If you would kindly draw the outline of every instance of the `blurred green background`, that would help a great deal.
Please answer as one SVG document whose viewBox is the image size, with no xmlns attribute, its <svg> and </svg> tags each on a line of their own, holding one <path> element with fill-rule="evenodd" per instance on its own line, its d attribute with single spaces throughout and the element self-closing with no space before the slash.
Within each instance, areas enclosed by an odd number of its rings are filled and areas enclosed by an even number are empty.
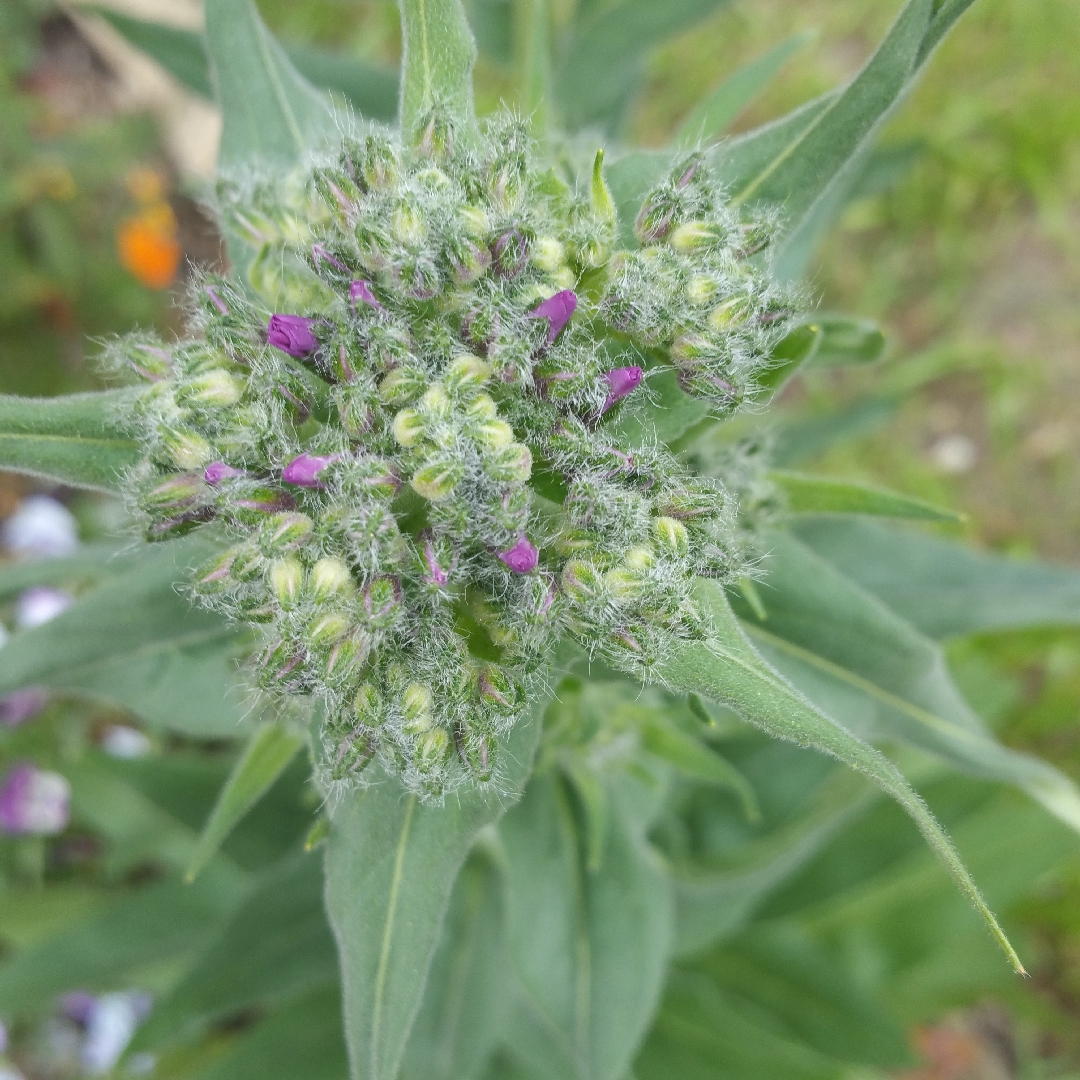
<svg viewBox="0 0 1080 1080">
<path fill-rule="evenodd" d="M 916 90 L 884 132 L 878 163 L 811 265 L 811 283 L 822 308 L 877 318 L 890 339 L 886 359 L 865 369 L 820 369 L 789 384 L 777 406 L 777 428 L 829 431 L 808 468 L 871 481 L 954 507 L 968 518 L 950 531 L 982 546 L 1080 565 L 1080 8 L 1074 0 L 977 0 L 939 51 Z M 2 0 L 0 27 L 0 392 L 46 394 L 94 386 L 94 340 L 138 325 L 179 328 L 187 263 L 220 259 L 218 239 L 198 204 L 213 116 L 124 56 L 84 8 L 62 9 L 44 0 Z M 992 974 L 945 995 L 927 991 L 925 1013 L 910 1018 L 922 1079 L 1080 1076 L 1080 863 L 1064 854 L 1051 872 L 1019 883 L 1011 915 L 1025 927 L 1033 978 L 1022 986 Z M 737 0 L 650 57 L 646 82 L 622 131 L 626 142 L 662 146 L 699 98 L 737 67 L 801 30 L 815 31 L 768 91 L 735 120 L 734 131 L 755 126 L 846 80 L 866 58 L 895 13 L 898 0 Z M 1004 741 L 1045 757 L 1080 779 L 1080 631 L 1044 631 L 971 638 L 951 646 L 950 662 L 963 689 Z M 287 43 L 322 46 L 391 66 L 399 50 L 396 8 L 383 0 L 268 0 L 259 5 L 274 31 Z M 483 110 L 516 96 L 513 72 L 484 56 L 478 66 L 478 101 Z M 41 871 L 23 850 L 3 855 L 8 892 L 0 894 L 0 942 L 19 935 L 3 896 Z M 29 739 L 71 738 L 109 719 L 55 708 Z M 112 520 L 108 507 L 62 492 L 90 540 Z M 196 26 L 198 5 L 162 0 L 134 13 Z M 11 475 L 0 481 L 0 517 L 10 514 L 35 485 Z M 510 0 L 471 0 L 510 12 Z"/>
</svg>

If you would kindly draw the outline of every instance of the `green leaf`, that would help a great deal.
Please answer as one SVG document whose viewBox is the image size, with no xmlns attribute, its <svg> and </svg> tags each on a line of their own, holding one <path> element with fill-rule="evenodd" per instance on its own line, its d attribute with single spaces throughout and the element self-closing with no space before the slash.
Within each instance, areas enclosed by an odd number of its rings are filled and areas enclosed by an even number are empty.
<svg viewBox="0 0 1080 1080">
<path fill-rule="evenodd" d="M 506 1046 L 531 1070 L 543 1075 L 594 1080 L 621 1080 L 653 1014 L 666 975 L 672 935 L 672 899 L 668 877 L 623 804 L 634 797 L 628 780 L 610 786 L 612 805 L 600 868 L 587 871 L 572 805 L 562 779 L 550 772 L 534 776 L 522 802 L 505 817 L 499 828 L 506 868 L 510 958 L 520 986 L 519 1004 L 507 1022 Z"/>
<path fill-rule="evenodd" d="M 111 491 L 120 489 L 120 476 L 140 462 L 142 456 L 137 433 L 129 417 L 131 404 L 138 391 L 122 389 L 109 391 L 42 398 L 0 395 L 0 468 L 31 475 L 71 486 Z"/>
<path fill-rule="evenodd" d="M 400 98 L 400 119 L 403 135 L 412 145 L 419 142 L 430 111 L 438 109 L 467 130 L 473 126 L 474 116 L 471 74 L 476 54 L 476 47 L 460 0 L 399 0 L 402 21 L 403 53 Z"/>
<path fill-rule="evenodd" d="M 235 826 L 273 785 L 304 743 L 304 737 L 283 723 L 268 723 L 261 726 L 252 737 L 222 790 L 199 839 L 198 845 L 185 872 L 185 881 L 193 881 Z"/>
<path fill-rule="evenodd" d="M 213 89 L 210 78 L 208 61 L 202 35 L 195 31 L 132 17 L 106 7 L 94 7 L 93 10 L 133 45 L 151 57 L 183 85 L 206 98 L 213 99 Z"/>
<path fill-rule="evenodd" d="M 207 0 L 205 7 L 207 47 L 211 63 L 212 78 L 223 113 L 223 128 L 219 152 L 219 165 L 226 168 L 248 165 L 257 158 L 289 165 L 299 160 L 307 151 L 338 134 L 328 98 L 300 75 L 262 20 L 252 0 Z"/>
<path fill-rule="evenodd" d="M 757 97 L 780 71 L 792 55 L 816 37 L 816 31 L 808 30 L 791 37 L 729 76 L 705 99 L 693 109 L 675 136 L 675 146 L 690 148 L 710 140 L 724 130 L 747 105 Z"/>
<path fill-rule="evenodd" d="M 342 1029 L 340 989 L 333 985 L 319 989 L 272 1014 L 243 1036 L 219 1059 L 208 1068 L 185 1076 L 184 1080 L 298 1080 L 340 1080 L 347 1073 L 347 1059 Z"/>
<path fill-rule="evenodd" d="M 545 139 L 550 122 L 554 91 L 551 68 L 550 28 L 550 14 L 547 0 L 521 0 L 513 6 L 517 24 L 516 30 L 519 79 L 520 83 L 519 106 L 524 114 L 531 118 L 532 135 L 541 142 Z"/>
<path fill-rule="evenodd" d="M 480 1074 L 494 1047 L 508 1002 L 509 981 L 505 953 L 505 928 L 500 876 L 490 857 L 478 849 L 466 862 L 455 885 L 440 942 L 434 956 L 421 1008 L 409 1038 L 401 1072 L 402 1080 L 470 1080 Z"/>
<path fill-rule="evenodd" d="M 194 607 L 174 587 L 187 576 L 187 568 L 211 555 L 216 549 L 210 540 L 196 536 L 177 543 L 164 543 L 134 560 L 131 572 L 113 577 L 48 623 L 16 633 L 0 653 L 0 693 L 35 684 L 89 696 L 127 708 L 154 726 L 202 737 L 237 738 L 245 713 L 242 690 L 236 675 L 236 656 L 244 645 L 244 635 L 217 615 Z"/>
<path fill-rule="evenodd" d="M 648 396 L 634 403 L 634 410 L 627 410 L 618 417 L 614 425 L 615 430 L 633 445 L 640 445 L 654 437 L 669 445 L 675 443 L 688 432 L 695 430 L 710 414 L 710 406 L 702 400 L 685 393 L 679 386 L 676 372 L 670 366 L 650 371 L 646 383 Z"/>
<path fill-rule="evenodd" d="M 857 483 L 781 470 L 772 470 L 767 475 L 786 495 L 789 511 L 798 514 L 855 514 L 938 521 L 962 522 L 963 516 L 915 498 Z"/>
<path fill-rule="evenodd" d="M 814 702 L 848 730 L 868 738 L 898 739 L 934 753 L 962 771 L 1018 785 L 1063 821 L 1080 831 L 1080 795 L 1073 782 L 1046 763 L 997 744 L 952 682 L 941 649 L 792 536 L 782 533 L 768 534 L 768 622 L 758 625 L 749 609 L 736 605 L 747 621 L 747 631 L 774 665 Z"/>
<path fill-rule="evenodd" d="M 754 822 L 761 817 L 754 789 L 744 775 L 717 752 L 665 718 L 644 725 L 642 732 L 642 745 L 644 749 L 673 765 L 686 776 L 706 784 L 714 785 L 730 790 L 738 797 L 747 818 Z"/>
<path fill-rule="evenodd" d="M 842 772 L 822 786 L 794 820 L 783 823 L 766 834 L 739 846 L 726 866 L 721 869 L 703 870 L 699 867 L 678 867 L 674 877 L 676 892 L 676 956 L 691 956 L 741 930 L 771 894 L 808 865 L 838 832 L 869 804 L 865 781 Z"/>
<path fill-rule="evenodd" d="M 101 906 L 86 918 L 64 925 L 59 932 L 7 958 L 0 966 L 0 1008 L 7 1015 L 43 1010 L 52 1005 L 56 995 L 76 987 L 88 990 L 115 990 L 132 972 L 197 953 L 217 921 L 239 898 L 239 893 L 227 893 L 208 881 L 192 887 L 173 881 L 151 885 Z"/>
<path fill-rule="evenodd" d="M 897 768 L 875 749 L 853 735 L 820 710 L 779 675 L 755 651 L 739 627 L 720 585 L 702 580 L 696 590 L 700 604 L 712 621 L 713 636 L 705 642 L 686 643 L 677 657 L 661 664 L 658 674 L 671 688 L 697 693 L 727 706 L 751 723 L 776 736 L 828 753 L 871 778 L 907 811 L 956 884 L 983 919 L 1016 971 L 1023 971 L 1022 964 L 940 826 Z"/>
<path fill-rule="evenodd" d="M 716 11 L 727 0 L 668 0 L 664 4 L 651 0 L 616 0 L 615 4 L 591 5 L 575 22 L 568 45 L 559 60 L 555 81 L 564 122 L 571 132 L 590 125 L 601 125 L 612 128 L 617 124 L 640 81 L 646 56 L 664 40 L 687 29 Z"/>
<path fill-rule="evenodd" d="M 97 581 L 116 576 L 128 569 L 131 561 L 130 557 L 121 557 L 125 549 L 112 542 L 96 542 L 80 546 L 75 554 L 60 558 L 40 558 L 0 565 L 0 598 L 8 598 L 34 585 L 74 585 Z"/>
<path fill-rule="evenodd" d="M 213 928 L 213 937 L 204 941 L 201 956 L 167 998 L 160 1002 L 139 1033 L 134 1049 L 153 1048 L 191 1036 L 214 1020 L 253 1006 L 276 1007 L 317 987 L 337 983 L 337 954 L 322 904 L 322 864 L 317 855 L 300 854 L 287 859 L 264 874 L 250 895 Z M 202 879 L 187 889 L 200 889 Z"/>
<path fill-rule="evenodd" d="M 844 408 L 806 417 L 797 415 L 776 425 L 773 459 L 775 465 L 786 466 L 812 459 L 838 443 L 873 433 L 894 416 L 900 403 L 899 398 L 892 394 L 871 397 Z"/>
<path fill-rule="evenodd" d="M 393 70 L 372 66 L 347 55 L 307 46 L 285 47 L 285 51 L 297 71 L 315 86 L 340 93 L 366 118 L 392 122 L 397 112 L 398 74 Z M 103 7 L 95 10 L 131 43 L 151 57 L 191 90 L 211 100 L 214 96 L 204 38 L 198 32 L 134 18 Z"/>
<path fill-rule="evenodd" d="M 354 1076 L 370 1080 L 393 1080 L 400 1065 L 408 1033 L 421 1000 L 428 969 L 454 882 L 480 828 L 498 819 L 523 791 L 539 734 L 539 712 L 517 724 L 503 753 L 503 772 L 495 790 L 466 789 L 441 806 L 423 804 L 390 776 L 380 775 L 370 787 L 345 797 L 334 813 L 328 849 L 326 902 L 340 953 L 347 1037 Z"/>
<path fill-rule="evenodd" d="M 1073 568 L 988 554 L 914 530 L 890 527 L 874 522 L 818 519 L 799 522 L 794 531 L 812 549 L 926 635 L 937 640 L 981 632 L 1053 625 L 1067 626 L 1080 624 L 1080 571 Z"/>
</svg>

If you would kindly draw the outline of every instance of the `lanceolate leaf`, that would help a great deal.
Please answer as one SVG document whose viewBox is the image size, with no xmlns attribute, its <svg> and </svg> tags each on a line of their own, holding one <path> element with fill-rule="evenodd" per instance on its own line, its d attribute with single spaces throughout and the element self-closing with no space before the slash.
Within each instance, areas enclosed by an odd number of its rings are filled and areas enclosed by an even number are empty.
<svg viewBox="0 0 1080 1080">
<path fill-rule="evenodd" d="M 203 737 L 236 738 L 245 713 L 242 690 L 236 675 L 236 657 L 244 647 L 244 636 L 219 616 L 194 607 L 175 587 L 185 579 L 187 567 L 210 556 L 216 548 L 204 537 L 163 545 L 135 560 L 130 572 L 112 578 L 48 623 L 15 634 L 0 653 L 0 693 L 35 684 L 82 694 L 128 708 L 154 726 Z"/>
<path fill-rule="evenodd" d="M 436 106 L 466 128 L 473 123 L 473 102 L 471 76 L 476 49 L 460 0 L 400 0 L 403 40 L 403 55 L 400 97 L 400 119 L 403 134 L 408 141 L 418 142 L 428 115 Z"/>
<path fill-rule="evenodd" d="M 672 934 L 672 901 L 668 877 L 620 802 L 628 792 L 612 789 L 613 812 L 608 815 L 603 855 L 598 868 L 587 870 L 578 827 L 567 790 L 558 776 L 549 772 L 534 776 L 524 799 L 499 825 L 506 864 L 510 955 L 520 987 L 520 1001 L 508 1022 L 505 1039 L 508 1051 L 540 1075 L 579 1080 L 621 1080 L 653 1014 L 666 974 Z"/>
<path fill-rule="evenodd" d="M 885 348 L 885 337 L 876 324 L 869 320 L 840 315 L 819 314 L 808 319 L 794 329 L 774 348 L 772 356 L 773 365 L 758 379 L 762 386 L 776 389 L 796 373 L 802 365 L 831 366 L 871 363 L 881 358 Z"/>
<path fill-rule="evenodd" d="M 835 513 L 873 515 L 934 521 L 961 521 L 962 516 L 943 508 L 900 494 L 852 482 L 781 470 L 772 470 L 768 475 L 785 493 L 790 511 L 797 514 Z"/>
<path fill-rule="evenodd" d="M 793 530 L 813 550 L 929 637 L 939 640 L 968 634 L 1039 626 L 1080 624 L 1080 570 L 1041 562 L 1024 561 L 982 552 L 914 530 L 896 528 L 869 521 L 814 519 L 798 522 Z"/>
<path fill-rule="evenodd" d="M 387 121 L 393 120 L 397 112 L 398 76 L 395 71 L 367 64 L 350 56 L 312 47 L 284 47 L 297 71 L 315 86 L 341 93 L 364 118 Z M 194 31 L 142 20 L 107 9 L 99 9 L 99 13 L 132 44 L 146 53 L 188 88 L 208 99 L 214 96 L 204 38 Z"/>
<path fill-rule="evenodd" d="M 768 620 L 760 624 L 747 608 L 740 608 L 750 634 L 773 664 L 819 706 L 850 730 L 870 739 L 900 739 L 937 754 L 957 768 L 978 775 L 1017 784 L 1072 827 L 1080 830 L 1080 793 L 1069 779 L 1038 759 L 1010 750 L 995 741 L 952 684 L 941 649 L 791 536 L 775 532 L 767 537 L 770 551 L 767 599 Z"/>
<path fill-rule="evenodd" d="M 192 882 L 238 822 L 272 786 L 304 743 L 304 737 L 284 724 L 272 722 L 260 727 L 252 737 L 224 787 L 200 837 L 198 846 L 186 870 L 185 879 Z"/>
<path fill-rule="evenodd" d="M 677 133 L 674 143 L 680 147 L 692 147 L 708 141 L 720 133 L 771 81 L 794 53 L 807 44 L 815 35 L 813 31 L 805 31 L 788 39 L 729 76 L 706 98 L 694 108 Z"/>
<path fill-rule="evenodd" d="M 700 581 L 697 589 L 700 603 L 712 620 L 713 636 L 705 642 L 684 645 L 678 657 L 663 663 L 658 673 L 672 688 L 693 692 L 727 705 L 749 722 L 778 737 L 827 752 L 872 779 L 904 807 L 965 896 L 979 912 L 1017 972 L 1024 968 L 943 830 L 897 768 L 880 753 L 821 712 L 770 667 L 754 650 L 738 625 L 721 587 L 709 581 Z"/>
<path fill-rule="evenodd" d="M 208 0 L 205 6 L 207 46 L 211 61 L 212 78 L 224 116 L 218 164 L 227 167 L 243 166 L 256 159 L 272 160 L 284 165 L 298 161 L 307 151 L 337 133 L 329 99 L 299 74 L 264 24 L 252 0 Z"/>
<path fill-rule="evenodd" d="M 118 490 L 121 475 L 138 463 L 142 457 L 136 433 L 124 415 L 129 413 L 134 390 L 123 389 L 110 391 L 45 398 L 34 398 L 0 395 L 0 468 L 26 473 L 71 486 L 105 490 Z"/>
<path fill-rule="evenodd" d="M 504 751 L 503 772 L 494 791 L 467 789 L 438 806 L 423 804 L 389 776 L 376 776 L 371 787 L 345 797 L 334 814 L 327 856 L 327 907 L 339 948 L 347 1035 L 354 1077 L 366 1080 L 395 1080 L 409 1030 L 420 1004 L 428 969 L 456 876 L 481 827 L 498 819 L 523 790 L 539 734 L 539 712 L 517 726 Z"/>
</svg>

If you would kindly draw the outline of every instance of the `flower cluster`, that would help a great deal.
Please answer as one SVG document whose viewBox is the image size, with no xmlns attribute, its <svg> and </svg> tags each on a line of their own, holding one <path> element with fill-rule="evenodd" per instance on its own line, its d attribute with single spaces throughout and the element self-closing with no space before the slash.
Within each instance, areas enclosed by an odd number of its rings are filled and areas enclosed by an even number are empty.
<svg viewBox="0 0 1080 1080">
<path fill-rule="evenodd" d="M 768 240 L 769 223 L 745 222 L 727 208 L 703 160 L 692 154 L 648 197 L 636 224 L 640 248 L 616 252 L 617 223 L 600 153 L 580 188 L 533 163 L 527 131 L 518 119 L 500 115 L 477 144 L 433 123 L 414 150 L 376 133 L 344 142 L 339 155 L 297 174 L 220 185 L 223 223 L 254 249 L 245 283 L 210 277 L 197 283 L 192 338 L 175 344 L 134 337 L 116 344 L 112 356 L 150 384 L 139 400 L 147 460 L 132 480 L 148 537 L 164 539 L 214 520 L 233 543 L 193 583 L 209 606 L 264 629 L 265 643 L 255 662 L 262 687 L 285 694 L 318 695 L 325 703 L 324 746 L 328 784 L 353 782 L 376 754 L 413 789 L 433 797 L 460 780 L 492 781 L 500 739 L 515 722 L 554 642 L 566 632 L 609 663 L 644 677 L 676 640 L 703 632 L 689 594 L 695 575 L 728 576 L 738 571 L 721 484 L 689 474 L 662 446 L 630 444 L 620 432 L 620 413 L 648 408 L 650 372 L 675 365 L 682 387 L 727 413 L 749 394 L 789 311 L 749 257 Z"/>
</svg>

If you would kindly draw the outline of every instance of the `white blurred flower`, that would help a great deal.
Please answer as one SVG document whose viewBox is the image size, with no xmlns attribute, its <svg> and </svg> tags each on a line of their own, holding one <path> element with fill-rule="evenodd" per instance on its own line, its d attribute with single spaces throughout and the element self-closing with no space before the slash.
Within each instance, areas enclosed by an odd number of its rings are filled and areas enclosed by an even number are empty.
<svg viewBox="0 0 1080 1080">
<path fill-rule="evenodd" d="M 22 557 L 62 557 L 72 554 L 79 546 L 77 523 L 70 511 L 58 501 L 46 495 L 32 495 L 23 500 L 17 510 L 0 526 L 0 539 L 11 554 Z"/>
<path fill-rule="evenodd" d="M 74 597 L 66 591 L 49 586 L 36 586 L 24 591 L 18 598 L 16 606 L 16 626 L 20 629 L 29 629 L 47 622 L 60 614 L 74 603 Z"/>
<path fill-rule="evenodd" d="M 86 1021 L 86 1032 L 81 1054 L 83 1068 L 89 1075 L 98 1076 L 109 1073 L 119 1060 L 132 1038 L 139 1023 L 148 1014 L 151 1004 L 148 995 L 136 992 L 105 994 L 97 997 Z"/>
<path fill-rule="evenodd" d="M 930 451 L 931 457 L 941 471 L 953 474 L 960 474 L 969 471 L 976 463 L 978 456 L 976 444 L 967 436 L 957 432 L 943 437 L 933 444 Z"/>
<path fill-rule="evenodd" d="M 11 834 L 53 835 L 62 831 L 68 824 L 71 789 L 68 781 L 61 774 L 39 769 L 32 764 L 24 763 L 11 768 L 0 790 L 0 828 Z"/>
<path fill-rule="evenodd" d="M 112 757 L 120 759 L 134 759 L 146 756 L 152 748 L 151 740 L 142 732 L 132 727 L 125 725 L 112 725 L 106 729 L 100 743 L 103 750 Z"/>
</svg>

